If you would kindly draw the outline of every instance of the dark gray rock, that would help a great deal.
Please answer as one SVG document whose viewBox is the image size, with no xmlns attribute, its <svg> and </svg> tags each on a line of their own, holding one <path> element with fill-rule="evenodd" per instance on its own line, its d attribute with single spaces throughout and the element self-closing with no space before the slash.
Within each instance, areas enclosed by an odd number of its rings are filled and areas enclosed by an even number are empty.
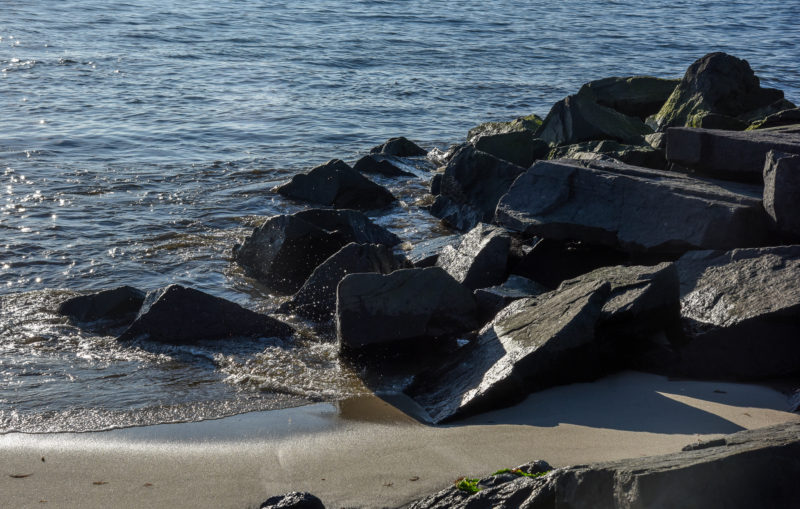
<svg viewBox="0 0 800 509">
<path fill-rule="evenodd" d="M 800 473 L 800 423 L 788 423 L 770 427 L 744 431 L 670 454 L 559 468 L 541 477 L 520 477 L 468 496 L 447 496 L 447 490 L 409 505 L 413 509 L 510 509 L 515 508 L 548 509 L 568 508 L 573 509 L 706 509 L 710 508 L 747 509 L 755 507 L 796 507 L 795 481 Z"/>
<path fill-rule="evenodd" d="M 253 312 L 227 300 L 207 294 L 201 291 L 177 285 L 171 285 L 165 288 L 149 292 L 136 319 L 118 339 L 123 340 L 130 340 L 142 337 L 157 342 L 173 344 L 191 344 L 205 340 L 227 340 L 232 338 L 275 337 L 290 337 L 294 331 L 290 326 L 271 317 Z"/>
<path fill-rule="evenodd" d="M 399 243 L 399 238 L 371 221 L 360 212 L 351 210 L 310 209 L 289 216 L 283 215 L 270 217 L 262 226 L 255 228 L 251 236 L 245 239 L 242 245 L 234 248 L 234 258 L 247 272 L 271 289 L 280 293 L 289 294 L 297 292 L 317 266 L 349 242 L 382 244 L 392 246 Z"/>
<path fill-rule="evenodd" d="M 677 275 L 671 263 L 654 267 L 606 268 L 578 279 L 565 282 L 558 290 L 535 297 L 516 301 L 506 307 L 484 328 L 474 342 L 462 348 L 436 370 L 419 375 L 406 392 L 429 413 L 433 422 L 441 422 L 516 403 L 531 392 L 555 385 L 590 380 L 619 368 L 628 353 L 628 345 L 646 339 L 650 333 L 669 326 L 678 319 Z"/>
<path fill-rule="evenodd" d="M 680 274 L 682 312 L 685 332 L 690 340 L 681 350 L 683 374 L 705 378 L 724 377 L 751 379 L 783 376 L 800 372 L 800 250 L 800 245 L 754 249 L 739 249 L 727 252 L 701 251 L 688 253 L 676 262 Z"/>
<path fill-rule="evenodd" d="M 582 86 L 578 93 L 591 99 L 601 105 L 612 109 L 623 114 L 643 120 L 647 117 L 658 112 L 680 82 L 680 80 L 664 79 L 646 76 L 636 76 L 632 77 L 611 77 L 590 82 Z"/>
<path fill-rule="evenodd" d="M 614 140 L 622 143 L 641 144 L 645 135 L 652 133 L 652 129 L 648 127 L 639 119 L 625 115 L 605 106 L 601 106 L 585 95 L 571 95 L 555 104 L 536 133 L 536 137 L 554 145 L 565 145 L 594 140 Z"/>
<path fill-rule="evenodd" d="M 547 155 L 547 159 L 557 159 L 562 158 L 584 160 L 596 160 L 600 154 L 631 165 L 657 169 L 664 169 L 666 165 L 663 151 L 657 150 L 650 146 L 632 145 L 627 145 L 608 140 L 593 141 L 553 148 Z"/>
<path fill-rule="evenodd" d="M 469 130 L 467 137 L 467 141 L 471 143 L 475 142 L 479 137 L 514 132 L 527 131 L 534 134 L 542 124 L 542 119 L 535 114 L 531 114 L 508 122 L 499 122 L 495 121 L 483 123 Z"/>
<path fill-rule="evenodd" d="M 506 278 L 508 261 L 511 244 L 511 236 L 503 229 L 480 223 L 462 237 L 458 247 L 445 245 L 439 256 L 436 265 L 442 268 L 456 280 L 471 290 L 495 285 L 500 283 Z"/>
<path fill-rule="evenodd" d="M 549 289 L 535 282 L 521 276 L 511 275 L 503 284 L 486 288 L 477 289 L 474 293 L 476 298 L 479 316 L 484 320 L 490 319 L 512 302 L 523 298 L 534 297 L 546 293 Z"/>
<path fill-rule="evenodd" d="M 406 253 L 406 257 L 415 267 L 420 268 L 428 267 L 436 265 L 439 257 L 444 248 L 448 246 L 456 247 L 461 241 L 462 235 L 446 235 L 417 243 Z"/>
<path fill-rule="evenodd" d="M 475 316 L 476 308 L 472 292 L 457 282 L 441 268 L 431 267 L 422 269 L 401 269 L 387 275 L 375 274 L 350 274 L 341 281 L 337 290 L 336 320 L 338 340 L 343 351 L 354 351 L 365 347 L 418 339 L 431 338 L 455 334 L 473 329 L 477 324 Z"/>
<path fill-rule="evenodd" d="M 297 174 L 287 183 L 274 188 L 279 194 L 291 198 L 334 207 L 364 210 L 382 208 L 395 201 L 395 197 L 385 188 L 371 181 L 340 160 L 332 160 L 325 164 L 314 168 L 305 174 Z"/>
<path fill-rule="evenodd" d="M 441 189 L 441 185 L 443 174 L 441 173 L 435 173 L 431 179 L 430 183 L 430 187 L 429 191 L 431 195 L 436 196 L 440 195 Z"/>
<path fill-rule="evenodd" d="M 492 223 L 494 216 L 494 212 L 500 198 L 519 175 L 525 171 L 522 167 L 509 163 L 484 152 L 479 151 L 470 145 L 459 150 L 446 167 L 441 184 L 441 192 L 431 208 L 431 214 L 439 218 L 448 225 L 462 231 L 468 230 L 481 222 Z"/>
<path fill-rule="evenodd" d="M 542 140 L 535 138 L 533 132 L 528 130 L 521 130 L 502 133 L 482 135 L 473 142 L 477 150 L 485 152 L 504 160 L 525 168 L 529 167 L 535 160 L 546 157 L 550 149 L 549 144 Z"/>
<path fill-rule="evenodd" d="M 769 115 L 762 119 L 755 121 L 747 129 L 764 129 L 782 127 L 800 127 L 800 108 L 790 108 Z"/>
<path fill-rule="evenodd" d="M 409 172 L 402 169 L 397 165 L 392 163 L 392 159 L 383 156 L 379 154 L 370 154 L 359 159 L 355 164 L 353 169 L 362 173 L 368 173 L 379 174 L 390 177 L 405 176 L 414 176 L 414 173 Z"/>
<path fill-rule="evenodd" d="M 694 169 L 701 173 L 745 181 L 761 182 L 766 155 L 771 150 L 800 154 L 800 132 L 761 130 L 737 132 L 731 131 L 684 128 L 669 128 L 667 132 L 667 142 L 666 157 L 670 162 Z"/>
<path fill-rule="evenodd" d="M 428 152 L 404 137 L 393 137 L 383 144 L 375 147 L 370 150 L 370 153 L 374 154 L 378 153 L 388 155 L 402 157 L 406 157 L 425 156 Z"/>
<path fill-rule="evenodd" d="M 138 312 L 145 298 L 145 292 L 129 286 L 124 286 L 72 298 L 61 303 L 57 309 L 57 313 L 68 317 L 72 320 L 78 322 L 90 322 L 99 320 L 124 321 L 131 321 Z"/>
<path fill-rule="evenodd" d="M 662 108 L 652 119 L 652 123 L 660 132 L 669 127 L 723 127 L 726 120 L 733 128 L 738 123 L 746 127 L 749 122 L 786 108 L 782 90 L 760 88 L 760 82 L 751 69 L 748 62 L 724 53 L 718 52 L 708 54 L 693 63 L 687 70 L 683 78 Z M 711 118 L 716 125 L 710 125 L 707 116 Z"/>
<path fill-rule="evenodd" d="M 391 248 L 383 245 L 350 243 L 322 263 L 314 270 L 300 290 L 287 302 L 280 307 L 278 312 L 296 314 L 312 320 L 321 321 L 330 319 L 334 314 L 336 302 L 336 291 L 338 283 L 349 273 L 374 273 L 387 274 L 397 269 L 408 267 L 408 263 L 393 255 Z"/>
<path fill-rule="evenodd" d="M 497 205 L 496 222 L 512 230 L 559 240 L 571 239 L 636 252 L 680 253 L 690 249 L 727 248 L 762 245 L 767 239 L 766 215 L 761 204 L 761 191 L 759 187 L 693 178 L 675 173 L 635 167 L 616 162 L 557 160 L 538 162 L 516 180 Z"/>
<path fill-rule="evenodd" d="M 763 171 L 764 186 L 763 201 L 764 207 L 777 229 L 782 232 L 795 237 L 800 237 L 800 154 L 790 154 L 774 151 L 770 151 L 767 155 Z"/>
<path fill-rule="evenodd" d="M 265 501 L 260 505 L 260 509 L 326 509 L 321 500 L 312 494 L 305 492 L 292 492 L 282 495 L 271 497 Z"/>
</svg>

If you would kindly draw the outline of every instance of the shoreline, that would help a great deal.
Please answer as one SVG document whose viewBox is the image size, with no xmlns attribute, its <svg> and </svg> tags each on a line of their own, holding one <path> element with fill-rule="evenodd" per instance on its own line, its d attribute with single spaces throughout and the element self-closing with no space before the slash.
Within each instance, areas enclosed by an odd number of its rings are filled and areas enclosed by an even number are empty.
<svg viewBox="0 0 800 509">
<path fill-rule="evenodd" d="M 378 397 L 245 414 L 215 420 L 118 429 L 104 432 L 40 434 L 13 433 L 0 436 L 0 462 L 5 466 L 0 485 L 6 504 L 13 507 L 113 507 L 124 499 L 126 507 L 256 507 L 269 496 L 295 490 L 313 492 L 329 507 L 398 507 L 443 488 L 462 475 L 476 476 L 541 458 L 555 467 L 676 452 L 686 445 L 730 433 L 791 421 L 800 422 L 800 415 L 789 412 L 788 398 L 769 387 L 735 383 L 671 380 L 656 375 L 627 371 L 592 382 L 562 386 L 532 394 L 522 403 L 443 426 L 425 426 Z"/>
</svg>

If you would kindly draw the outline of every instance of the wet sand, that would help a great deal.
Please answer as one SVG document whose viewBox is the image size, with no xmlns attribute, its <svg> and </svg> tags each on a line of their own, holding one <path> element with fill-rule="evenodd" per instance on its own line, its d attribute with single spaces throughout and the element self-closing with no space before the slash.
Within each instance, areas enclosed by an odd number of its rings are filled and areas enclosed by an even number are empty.
<svg viewBox="0 0 800 509">
<path fill-rule="evenodd" d="M 392 397 L 392 405 L 376 397 L 276 411 L 246 414 L 213 421 L 143 427 L 84 434 L 0 434 L 0 499 L 3 507 L 106 508 L 110 507 L 187 508 L 213 507 L 242 509 L 257 506 L 269 496 L 295 490 L 312 491 L 329 507 L 396 507 L 445 487 L 462 475 L 478 476 L 540 458 L 558 466 L 675 452 L 687 444 L 725 434 L 800 419 L 800 415 L 788 412 L 788 399 L 777 391 L 759 386 L 714 382 L 671 381 L 656 375 L 625 372 L 590 383 L 558 387 L 532 395 L 517 406 L 480 415 L 448 426 L 427 426 L 407 415 L 416 413 L 410 402 Z"/>
</svg>

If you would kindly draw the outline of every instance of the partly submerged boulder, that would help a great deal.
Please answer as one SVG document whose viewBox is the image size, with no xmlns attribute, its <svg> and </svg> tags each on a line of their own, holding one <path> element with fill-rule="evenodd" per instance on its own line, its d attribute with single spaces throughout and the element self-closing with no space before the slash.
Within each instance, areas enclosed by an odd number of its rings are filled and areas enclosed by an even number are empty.
<svg viewBox="0 0 800 509">
<path fill-rule="evenodd" d="M 467 137 L 467 142 L 474 143 L 479 137 L 506 133 L 526 131 L 534 134 L 542 124 L 542 119 L 533 113 L 531 115 L 520 117 L 514 120 L 506 122 L 501 122 L 495 121 L 483 123 L 469 130 Z"/>
<path fill-rule="evenodd" d="M 739 132 L 733 131 L 687 128 L 669 128 L 666 134 L 666 157 L 672 163 L 691 168 L 700 173 L 729 179 L 761 183 L 766 154 L 771 150 L 800 154 L 800 130 L 760 130 Z"/>
<path fill-rule="evenodd" d="M 382 208 L 395 201 L 395 197 L 385 188 L 371 181 L 340 160 L 332 160 L 322 165 L 314 168 L 307 173 L 295 175 L 290 182 L 274 188 L 278 193 L 286 197 L 339 208 L 346 208 L 363 210 Z"/>
<path fill-rule="evenodd" d="M 680 276 L 682 311 L 685 332 L 690 340 L 681 350 L 682 374 L 706 378 L 725 377 L 748 379 L 775 377 L 800 373 L 800 251 L 800 245 L 751 249 L 737 249 L 729 252 L 711 251 L 699 251 L 687 253 L 676 262 Z"/>
<path fill-rule="evenodd" d="M 362 173 L 369 173 L 378 174 L 390 177 L 407 176 L 414 176 L 414 173 L 402 169 L 399 165 L 394 163 L 392 158 L 384 156 L 380 154 L 370 154 L 363 157 L 356 162 L 353 169 Z"/>
<path fill-rule="evenodd" d="M 767 238 L 766 215 L 761 204 L 761 191 L 759 187 L 693 178 L 675 173 L 635 167 L 616 162 L 557 160 L 538 162 L 517 179 L 497 205 L 496 222 L 512 230 L 562 240 L 571 239 L 636 252 L 680 253 L 690 249 L 727 248 L 762 245 Z"/>
<path fill-rule="evenodd" d="M 395 346 L 401 351 L 404 347 L 403 342 L 428 339 L 468 331 L 476 327 L 475 302 L 472 292 L 460 284 L 438 266 L 420 269 L 401 269 L 386 275 L 378 274 L 350 274 L 341 281 L 337 290 L 336 319 L 338 341 L 342 350 L 351 352 L 369 347 L 382 346 Z"/>
<path fill-rule="evenodd" d="M 767 154 L 763 172 L 764 186 L 763 201 L 764 207 L 776 228 L 781 232 L 800 239 L 800 153 L 794 154 L 788 154 L 783 152 L 771 151 Z"/>
<path fill-rule="evenodd" d="M 463 231 L 468 230 L 481 222 L 492 223 L 495 209 L 500 198 L 514 181 L 525 169 L 478 150 L 471 146 L 467 146 L 458 151 L 447 165 L 442 181 L 439 195 L 431 208 L 431 213 L 450 226 Z"/>
<path fill-rule="evenodd" d="M 425 156 L 427 152 L 413 142 L 404 137 L 395 137 L 387 140 L 384 144 L 374 147 L 370 150 L 370 153 L 375 154 L 382 154 L 401 157 L 406 157 Z"/>
<path fill-rule="evenodd" d="M 547 159 L 558 159 L 562 158 L 584 160 L 596 160 L 601 154 L 631 165 L 657 169 L 665 169 L 666 163 L 663 152 L 650 146 L 621 144 L 617 142 L 608 140 L 594 141 L 556 147 L 547 154 Z"/>
<path fill-rule="evenodd" d="M 550 150 L 549 144 L 542 140 L 535 138 L 533 132 L 526 130 L 521 130 L 480 136 L 474 142 L 476 149 L 490 154 L 494 156 L 522 167 L 527 168 L 537 159 L 544 158 Z"/>
<path fill-rule="evenodd" d="M 311 209 L 291 215 L 272 216 L 240 245 L 234 248 L 234 258 L 248 273 L 271 289 L 284 294 L 297 292 L 315 268 L 349 242 L 385 244 L 391 246 L 400 242 L 395 235 L 376 225 L 360 212 L 348 210 L 333 210 Z"/>
<path fill-rule="evenodd" d="M 649 122 L 660 131 L 678 126 L 720 128 L 735 128 L 744 129 L 750 122 L 786 108 L 787 101 L 783 100 L 783 92 L 779 90 L 761 88 L 759 78 L 755 76 L 748 62 L 721 52 L 708 54 L 696 61 L 689 67 L 680 83 L 661 109 Z"/>
<path fill-rule="evenodd" d="M 91 322 L 99 320 L 122 321 L 133 319 L 145 300 L 145 292 L 130 286 L 123 286 L 116 288 L 71 298 L 61 303 L 57 309 L 57 313 L 68 317 L 72 320 L 78 322 Z"/>
<path fill-rule="evenodd" d="M 390 248 L 384 245 L 350 243 L 323 262 L 314 270 L 300 290 L 287 302 L 282 305 L 278 311 L 285 313 L 293 313 L 314 320 L 320 321 L 330 319 L 335 312 L 336 298 L 336 290 L 339 283 L 347 274 L 356 273 L 374 273 L 387 274 L 397 269 L 407 267 L 408 263 L 395 256 Z"/>
<path fill-rule="evenodd" d="M 586 95 L 577 94 L 569 96 L 553 106 L 540 128 L 536 133 L 536 137 L 548 143 L 555 145 L 565 145 L 594 140 L 613 140 L 623 143 L 638 144 L 643 142 L 644 136 L 653 132 L 640 119 L 622 114 L 610 108 L 600 105 Z"/>
<path fill-rule="evenodd" d="M 508 261 L 511 244 L 511 236 L 504 229 L 484 224 L 480 224 L 461 237 L 461 241 L 457 247 L 446 245 L 439 256 L 436 265 L 442 268 L 456 280 L 471 290 L 495 285 L 501 282 L 506 278 Z"/>
<path fill-rule="evenodd" d="M 644 120 L 649 116 L 658 112 L 673 92 L 680 80 L 665 79 L 646 76 L 634 76 L 632 77 L 613 77 L 597 80 L 584 84 L 577 94 L 588 97 L 599 104 L 629 116 Z"/>
<path fill-rule="evenodd" d="M 630 356 L 629 345 L 645 340 L 655 331 L 672 326 L 678 317 L 678 294 L 677 273 L 670 263 L 653 267 L 610 267 L 564 283 L 558 290 L 511 303 L 486 326 L 474 342 L 460 349 L 440 367 L 418 377 L 407 391 L 428 413 L 434 422 L 440 422 L 515 403 L 530 392 L 555 385 L 590 380 L 617 368 Z"/>
<path fill-rule="evenodd" d="M 224 340 L 233 338 L 284 337 L 292 335 L 294 331 L 290 326 L 273 318 L 246 309 L 233 302 L 193 289 L 177 285 L 172 285 L 149 293 L 136 319 L 118 339 L 123 340 L 144 338 L 152 341 L 173 344 L 190 344 L 206 340 Z"/>
</svg>

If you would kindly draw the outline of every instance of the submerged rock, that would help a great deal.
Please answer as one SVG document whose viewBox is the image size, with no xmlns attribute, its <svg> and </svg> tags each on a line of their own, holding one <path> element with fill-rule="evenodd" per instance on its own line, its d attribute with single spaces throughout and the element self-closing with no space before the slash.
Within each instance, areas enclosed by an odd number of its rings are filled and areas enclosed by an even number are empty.
<svg viewBox="0 0 800 509">
<path fill-rule="evenodd" d="M 759 78 L 755 76 L 748 62 L 721 52 L 708 54 L 693 63 L 687 70 L 683 78 L 662 108 L 651 120 L 660 132 L 669 127 L 680 127 L 735 128 L 744 129 L 751 121 L 785 109 L 787 101 L 783 101 L 783 92 L 779 90 L 761 88 Z"/>
<path fill-rule="evenodd" d="M 709 251 L 689 252 L 676 262 L 680 274 L 682 312 L 685 332 L 690 340 L 681 350 L 683 374 L 705 378 L 726 377 L 754 379 L 796 374 L 800 372 L 800 254 L 800 245 L 751 249 L 737 249 L 729 252 Z"/>
<path fill-rule="evenodd" d="M 68 317 L 72 320 L 79 322 L 90 322 L 100 320 L 123 321 L 130 321 L 138 312 L 145 298 L 145 292 L 130 286 L 124 286 L 72 298 L 61 303 L 57 309 L 57 313 Z"/>
<path fill-rule="evenodd" d="M 601 106 L 585 95 L 570 95 L 554 105 L 535 136 L 553 145 L 565 145 L 594 140 L 613 140 L 623 143 L 637 144 L 642 143 L 645 135 L 649 134 L 653 131 L 639 119 L 625 115 L 605 106 Z"/>
<path fill-rule="evenodd" d="M 591 99 L 600 105 L 607 107 L 626 115 L 644 120 L 649 116 L 658 112 L 673 92 L 681 80 L 664 79 L 646 76 L 635 76 L 631 77 L 611 77 L 590 82 L 582 86 L 578 93 Z"/>
<path fill-rule="evenodd" d="M 667 132 L 666 156 L 669 161 L 695 170 L 700 173 L 737 180 L 761 183 L 766 154 L 771 150 L 800 154 L 800 129 L 796 131 L 789 130 L 785 131 L 762 130 L 741 132 L 705 129 L 681 128 L 669 128 Z"/>
<path fill-rule="evenodd" d="M 342 350 L 351 352 L 368 347 L 393 343 L 401 351 L 405 346 L 397 342 L 435 338 L 471 330 L 477 326 L 475 301 L 471 291 L 460 284 L 438 266 L 421 269 L 401 269 L 386 275 L 378 274 L 350 274 L 341 281 L 337 290 L 336 319 L 338 341 Z"/>
<path fill-rule="evenodd" d="M 349 273 L 374 273 L 387 274 L 397 269 L 407 267 L 408 263 L 393 255 L 391 248 L 383 245 L 350 243 L 323 262 L 314 270 L 299 291 L 287 302 L 279 308 L 278 312 L 289 313 L 294 313 L 309 319 L 320 321 L 330 319 L 334 314 L 336 302 L 336 291 L 338 283 Z"/>
<path fill-rule="evenodd" d="M 436 264 L 445 270 L 457 281 L 472 290 L 498 284 L 506 278 L 509 253 L 511 242 L 511 237 L 504 229 L 483 224 L 479 224 L 462 237 L 458 247 L 447 245 L 443 248 Z"/>
<path fill-rule="evenodd" d="M 789 154 L 775 151 L 771 151 L 767 154 L 763 172 L 764 186 L 763 201 L 764 207 L 776 228 L 783 233 L 800 238 L 800 154 Z"/>
<path fill-rule="evenodd" d="M 546 157 L 550 149 L 549 144 L 542 140 L 535 138 L 533 132 L 525 130 L 479 136 L 474 142 L 476 149 L 490 154 L 494 156 L 527 169 L 535 160 Z"/>
<path fill-rule="evenodd" d="M 250 237 L 246 238 L 242 245 L 234 249 L 234 258 L 247 272 L 271 289 L 286 294 L 296 293 L 317 266 L 349 242 L 386 244 L 390 247 L 400 242 L 395 235 L 376 225 L 358 211 L 342 210 L 310 209 L 291 215 L 274 216 L 255 229 Z"/>
<path fill-rule="evenodd" d="M 305 174 L 297 174 L 287 183 L 274 188 L 278 193 L 286 197 L 339 208 L 364 210 L 382 208 L 395 201 L 395 197 L 385 188 L 371 181 L 340 160 L 332 160 L 325 164 L 314 168 Z"/>
<path fill-rule="evenodd" d="M 292 335 L 294 331 L 290 326 L 271 317 L 253 312 L 227 300 L 207 294 L 201 291 L 177 285 L 172 285 L 149 293 L 136 319 L 118 339 L 123 340 L 130 340 L 142 337 L 157 342 L 173 344 L 191 344 L 204 340 L 225 340 L 233 338 L 276 337 L 286 337 Z"/>
<path fill-rule="evenodd" d="M 495 121 L 483 123 L 469 130 L 467 137 L 468 143 L 474 143 L 479 137 L 506 133 L 527 131 L 534 134 L 542 124 L 542 119 L 534 113 L 508 122 L 499 122 Z"/>
<path fill-rule="evenodd" d="M 379 154 L 370 154 L 359 159 L 355 164 L 353 169 L 362 173 L 368 173 L 379 174 L 390 177 L 405 176 L 414 176 L 413 173 L 401 169 L 398 165 L 394 164 L 390 158 L 384 157 Z"/>
<path fill-rule="evenodd" d="M 482 222 L 489 223 L 493 222 L 495 209 L 500 198 L 514 181 L 525 169 L 478 150 L 471 146 L 467 146 L 458 151 L 447 165 L 442 179 L 440 192 L 431 208 L 431 214 L 458 230 L 468 230 Z"/>
<path fill-rule="evenodd" d="M 616 369 L 631 355 L 630 346 L 646 340 L 651 333 L 673 325 L 678 320 L 678 294 L 677 273 L 670 263 L 653 267 L 614 267 L 602 269 L 563 284 L 558 290 L 512 303 L 504 309 L 485 327 L 473 343 L 462 348 L 436 370 L 419 376 L 407 391 L 429 414 L 434 422 L 441 422 L 516 403 L 530 392 L 555 385 L 590 380 Z"/>
<path fill-rule="evenodd" d="M 499 224 L 515 231 L 561 240 L 571 239 L 633 252 L 680 253 L 690 249 L 727 248 L 761 245 L 767 239 L 766 216 L 761 205 L 761 188 L 754 186 L 693 178 L 680 174 L 636 167 L 614 162 L 558 160 L 538 162 L 517 179 L 498 204 L 496 218 Z"/>
<path fill-rule="evenodd" d="M 384 144 L 374 147 L 370 151 L 371 154 L 382 154 L 401 157 L 407 157 L 424 156 L 428 153 L 416 144 L 404 137 L 396 137 L 388 139 Z"/>
</svg>

